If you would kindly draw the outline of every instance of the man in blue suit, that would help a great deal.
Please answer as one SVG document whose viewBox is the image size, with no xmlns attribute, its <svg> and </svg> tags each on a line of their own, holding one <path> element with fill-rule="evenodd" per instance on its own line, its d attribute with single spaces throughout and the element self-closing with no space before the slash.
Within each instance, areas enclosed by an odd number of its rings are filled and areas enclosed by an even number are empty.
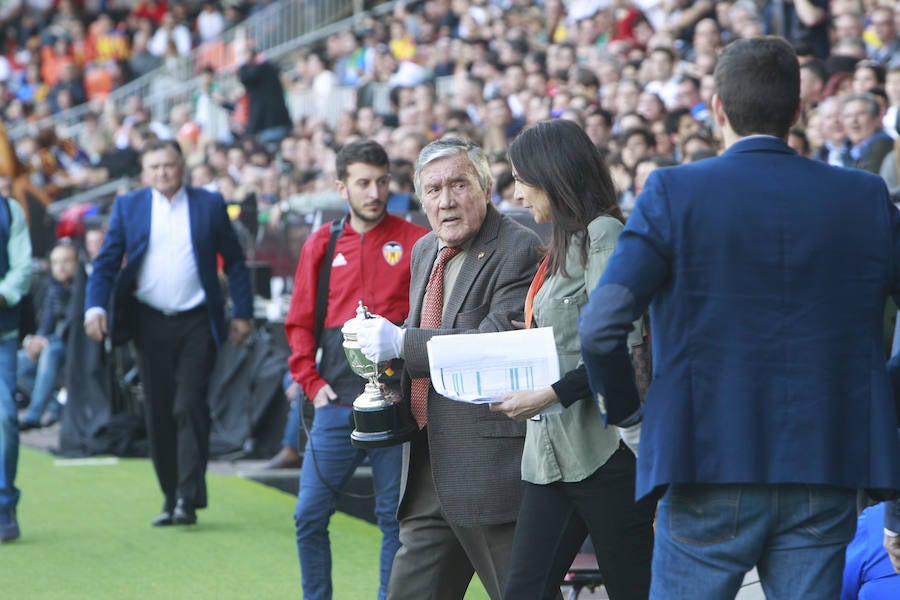
<svg viewBox="0 0 900 600">
<path fill-rule="evenodd" d="M 206 477 L 210 423 L 207 389 L 217 350 L 228 334 L 232 343 L 241 344 L 251 330 L 252 293 L 242 250 L 226 212 L 222 195 L 183 185 L 184 161 L 178 142 L 161 140 L 149 142 L 142 152 L 142 178 L 150 186 L 119 197 L 114 203 L 105 242 L 95 262 L 86 290 L 85 330 L 88 336 L 99 342 L 109 333 L 117 342 L 132 337 L 138 354 L 138 365 L 145 396 L 145 410 L 151 457 L 165 499 L 162 513 L 151 523 L 155 526 L 195 524 L 197 509 L 207 506 Z M 230 331 L 226 328 L 223 293 L 217 274 L 217 256 L 223 257 L 233 309 Z M 112 318 L 108 320 L 106 312 L 112 298 Z"/>
<path fill-rule="evenodd" d="M 881 343 L 882 316 L 887 295 L 900 296 L 900 218 L 881 179 L 863 171 L 837 168 L 798 156 L 784 141 L 799 112 L 799 66 L 791 46 L 778 37 L 739 40 L 724 50 L 714 72 L 717 93 L 711 103 L 727 149 L 720 157 L 687 165 L 653 171 L 607 267 L 580 318 L 581 343 L 592 388 L 601 395 L 609 422 L 623 426 L 643 421 L 636 495 L 662 494 L 657 515 L 651 598 L 733 599 L 746 572 L 756 565 L 767 598 L 838 598 L 846 546 L 854 534 L 856 488 L 900 490 L 900 445 L 897 434 L 898 394 L 893 393 Z M 632 323 L 650 307 L 654 376 L 643 410 L 637 395 L 625 340 Z"/>
</svg>

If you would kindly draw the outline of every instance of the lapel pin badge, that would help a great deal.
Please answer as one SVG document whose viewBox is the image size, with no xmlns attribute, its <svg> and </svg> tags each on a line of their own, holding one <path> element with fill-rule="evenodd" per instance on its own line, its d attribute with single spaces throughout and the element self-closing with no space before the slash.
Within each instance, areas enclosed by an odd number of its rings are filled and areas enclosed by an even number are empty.
<svg viewBox="0 0 900 600">
<path fill-rule="evenodd" d="M 482 259 L 484 257 L 485 253 L 485 252 L 481 251 L 483 252 L 479 252 L 477 257 L 479 258 L 477 259 Z"/>
</svg>

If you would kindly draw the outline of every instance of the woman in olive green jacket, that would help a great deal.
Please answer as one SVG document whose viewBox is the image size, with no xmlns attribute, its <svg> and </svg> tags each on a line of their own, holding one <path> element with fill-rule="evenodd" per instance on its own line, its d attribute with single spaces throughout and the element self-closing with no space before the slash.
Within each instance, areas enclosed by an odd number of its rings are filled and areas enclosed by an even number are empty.
<svg viewBox="0 0 900 600">
<path fill-rule="evenodd" d="M 579 311 L 602 274 L 624 225 L 609 172 L 596 148 L 577 124 L 561 119 L 542 122 L 521 133 L 508 150 L 515 179 L 515 194 L 531 212 L 537 222 L 552 222 L 552 239 L 527 297 L 525 326 L 553 327 L 562 378 L 549 388 L 511 393 L 491 408 L 518 420 L 529 419 L 521 472 L 527 486 L 517 522 L 512 559 L 504 595 L 505 599 L 556 598 L 562 578 L 589 532 L 607 591 L 612 600 L 646 598 L 649 592 L 652 543 L 652 504 L 634 502 L 635 456 L 621 441 L 619 428 L 602 426 L 597 399 L 591 395 L 581 357 L 577 326 Z M 627 440 L 637 432 L 625 431 Z"/>
</svg>

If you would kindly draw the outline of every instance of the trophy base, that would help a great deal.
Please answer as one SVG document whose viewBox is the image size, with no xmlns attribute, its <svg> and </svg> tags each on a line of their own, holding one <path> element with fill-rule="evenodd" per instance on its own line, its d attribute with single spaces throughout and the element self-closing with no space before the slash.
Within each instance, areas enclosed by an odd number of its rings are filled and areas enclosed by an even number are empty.
<svg viewBox="0 0 900 600">
<path fill-rule="evenodd" d="M 410 440 L 419 429 L 409 415 L 400 412 L 401 404 L 389 404 L 373 410 L 361 410 L 354 405 L 353 417 L 355 424 L 355 428 L 350 436 L 352 445 L 364 449 L 398 445 Z"/>
</svg>

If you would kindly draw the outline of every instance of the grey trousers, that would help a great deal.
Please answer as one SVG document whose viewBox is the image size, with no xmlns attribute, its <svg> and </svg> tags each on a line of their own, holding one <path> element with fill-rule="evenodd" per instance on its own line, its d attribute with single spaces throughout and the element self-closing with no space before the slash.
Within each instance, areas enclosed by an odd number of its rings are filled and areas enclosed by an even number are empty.
<svg viewBox="0 0 900 600">
<path fill-rule="evenodd" d="M 388 600 L 462 600 L 474 573 L 477 573 L 492 600 L 500 600 L 509 570 L 515 526 L 514 522 L 502 524 L 471 527 L 460 527 L 448 522 L 443 515 L 432 477 L 427 452 L 416 452 L 414 447 L 411 456 L 404 511 L 400 521 L 400 548 L 395 557 L 388 590 Z M 478 493 L 477 486 L 473 486 L 473 493 Z"/>
</svg>

